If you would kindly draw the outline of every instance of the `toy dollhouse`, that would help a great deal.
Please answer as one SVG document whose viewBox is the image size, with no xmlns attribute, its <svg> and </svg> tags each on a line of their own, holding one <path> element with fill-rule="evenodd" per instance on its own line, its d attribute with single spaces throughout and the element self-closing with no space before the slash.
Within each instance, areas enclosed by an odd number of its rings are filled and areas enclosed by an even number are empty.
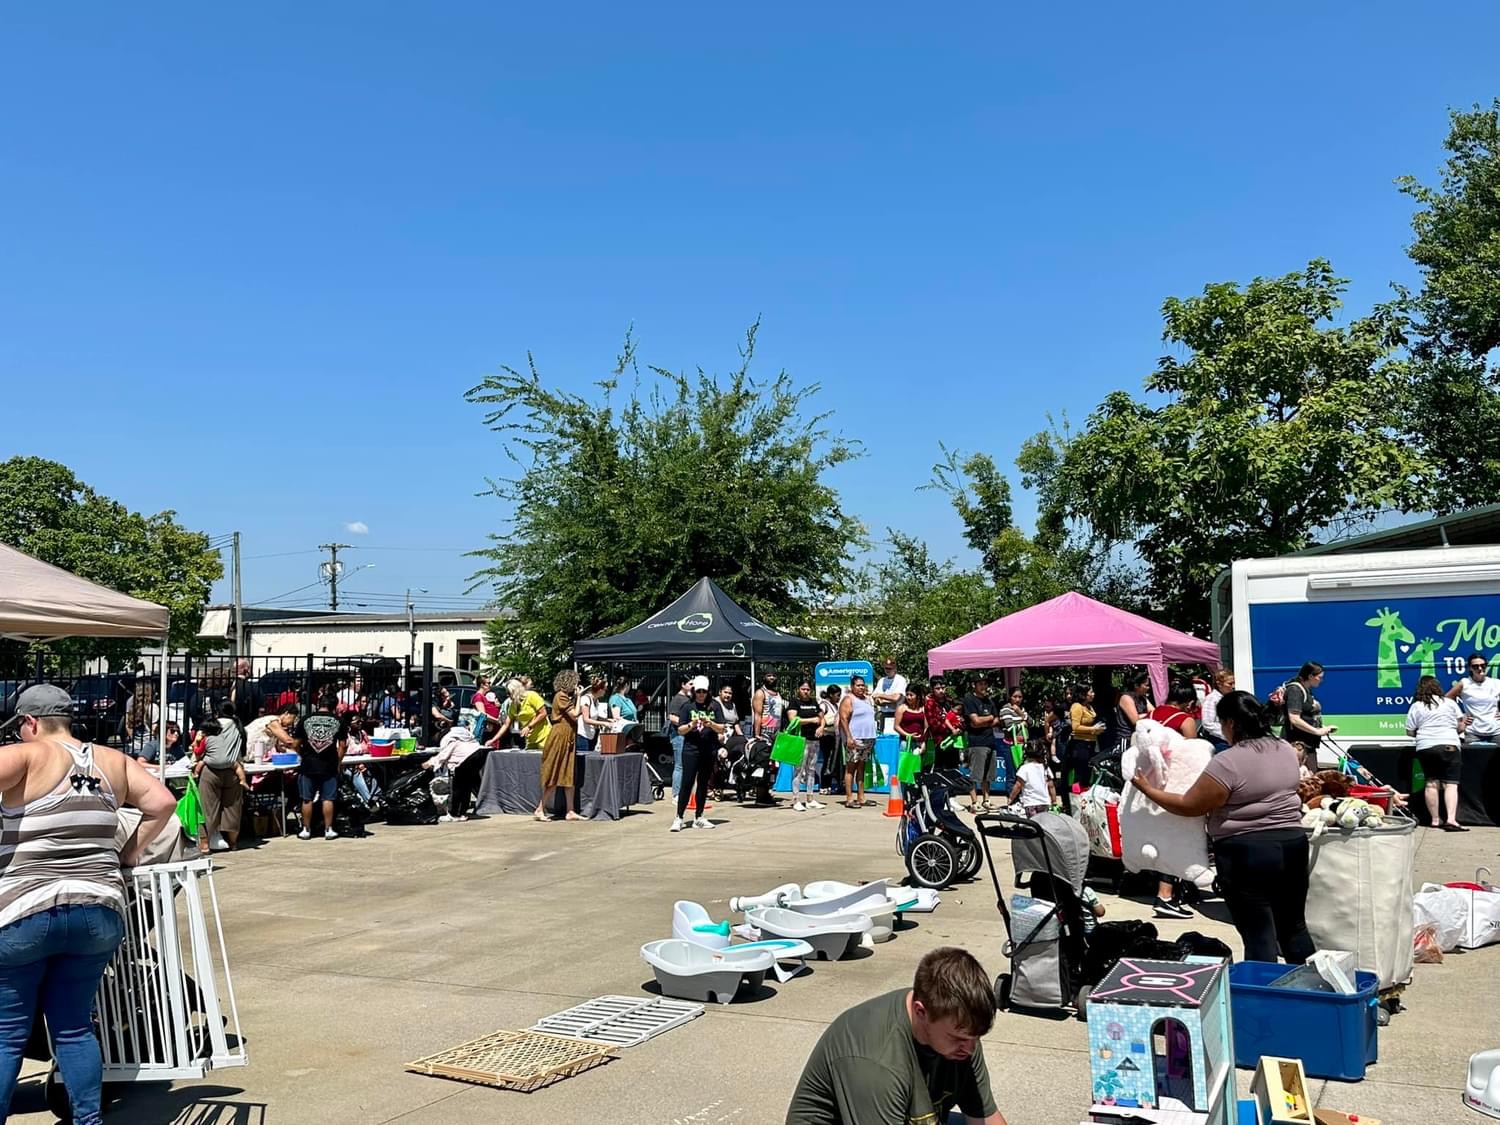
<svg viewBox="0 0 1500 1125">
<path fill-rule="evenodd" d="M 1087 1006 L 1093 1096 L 1092 1123 L 1149 1122 L 1159 1125 L 1234 1125 L 1237 1109 L 1227 964 L 1211 957 L 1174 962 L 1122 958 L 1090 995 Z"/>
</svg>

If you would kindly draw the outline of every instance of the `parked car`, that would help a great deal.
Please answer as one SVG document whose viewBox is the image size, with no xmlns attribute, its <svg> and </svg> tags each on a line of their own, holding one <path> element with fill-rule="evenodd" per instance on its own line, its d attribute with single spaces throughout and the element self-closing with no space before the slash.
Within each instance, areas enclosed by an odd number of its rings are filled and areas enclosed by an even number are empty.
<svg viewBox="0 0 1500 1125">
<path fill-rule="evenodd" d="M 99 743 L 118 742 L 129 701 L 134 691 L 135 675 L 123 673 L 89 675 L 79 677 L 66 686 L 73 700 L 73 732 L 76 737 Z"/>
</svg>

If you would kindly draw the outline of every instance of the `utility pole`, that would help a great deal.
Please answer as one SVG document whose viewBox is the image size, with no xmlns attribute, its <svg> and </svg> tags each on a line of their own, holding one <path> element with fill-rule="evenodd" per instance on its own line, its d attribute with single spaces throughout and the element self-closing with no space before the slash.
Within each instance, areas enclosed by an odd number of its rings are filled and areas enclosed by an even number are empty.
<svg viewBox="0 0 1500 1125">
<path fill-rule="evenodd" d="M 338 551 L 346 549 L 352 549 L 352 545 L 339 543 L 321 544 L 318 549 L 330 551 L 330 561 L 325 564 L 330 586 L 330 611 L 336 611 L 338 607 L 338 596 L 337 591 L 339 574 Z"/>
<path fill-rule="evenodd" d="M 245 657 L 242 601 L 241 596 L 241 533 L 237 531 L 233 533 L 232 564 L 232 574 L 234 611 L 235 651 L 236 657 Z"/>
<path fill-rule="evenodd" d="M 410 639 L 408 667 L 415 661 L 416 631 L 414 617 L 414 605 L 412 601 L 410 586 L 406 591 L 406 606 Z"/>
</svg>

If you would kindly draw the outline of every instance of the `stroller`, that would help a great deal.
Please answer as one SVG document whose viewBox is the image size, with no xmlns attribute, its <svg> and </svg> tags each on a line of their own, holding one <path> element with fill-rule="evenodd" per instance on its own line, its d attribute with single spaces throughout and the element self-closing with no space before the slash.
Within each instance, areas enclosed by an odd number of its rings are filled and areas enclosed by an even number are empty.
<svg viewBox="0 0 1500 1125">
<path fill-rule="evenodd" d="M 780 765 L 771 758 L 771 742 L 764 738 L 746 739 L 738 734 L 731 734 L 726 746 L 726 756 L 719 759 L 712 785 L 721 795 L 724 790 L 733 790 L 738 801 L 743 804 L 753 794 L 756 804 L 775 804 L 772 790 Z"/>
<path fill-rule="evenodd" d="M 948 789 L 933 774 L 919 774 L 913 781 L 901 784 L 905 809 L 898 826 L 897 851 L 904 857 L 911 880 L 920 887 L 942 890 L 959 879 L 973 878 L 983 864 L 980 846 L 974 831 L 961 821 L 948 803 Z"/>
<path fill-rule="evenodd" d="M 1089 943 L 1084 934 L 1083 886 L 1089 857 L 1089 843 L 1083 828 L 1070 817 L 1045 811 L 1029 819 L 1010 812 L 978 815 L 975 822 L 997 894 L 997 906 L 1006 925 L 1008 940 L 1002 950 L 1011 961 L 1011 970 L 996 977 L 997 1008 L 1068 1009 L 1083 1013 L 1088 987 L 1082 976 Z M 1012 861 L 1018 886 L 1023 875 L 1029 875 L 1028 894 L 1016 893 L 1008 906 L 993 859 L 990 840 L 1011 840 Z"/>
</svg>

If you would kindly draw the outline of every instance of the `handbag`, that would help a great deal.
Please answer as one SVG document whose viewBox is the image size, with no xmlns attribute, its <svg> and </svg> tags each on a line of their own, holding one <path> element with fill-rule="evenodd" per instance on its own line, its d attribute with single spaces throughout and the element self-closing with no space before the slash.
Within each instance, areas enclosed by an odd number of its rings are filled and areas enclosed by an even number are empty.
<svg viewBox="0 0 1500 1125">
<path fill-rule="evenodd" d="M 914 782 L 922 764 L 922 753 L 915 749 L 915 739 L 910 736 L 903 736 L 897 764 L 897 780 L 903 784 Z"/>
<path fill-rule="evenodd" d="M 190 777 L 185 792 L 176 805 L 176 815 L 188 835 L 195 839 L 199 836 L 205 822 L 196 780 Z"/>
<path fill-rule="evenodd" d="M 771 756 L 774 761 L 797 768 L 801 768 L 806 752 L 806 740 L 800 733 L 800 717 L 792 715 L 785 730 L 777 735 L 773 744 Z"/>
</svg>

